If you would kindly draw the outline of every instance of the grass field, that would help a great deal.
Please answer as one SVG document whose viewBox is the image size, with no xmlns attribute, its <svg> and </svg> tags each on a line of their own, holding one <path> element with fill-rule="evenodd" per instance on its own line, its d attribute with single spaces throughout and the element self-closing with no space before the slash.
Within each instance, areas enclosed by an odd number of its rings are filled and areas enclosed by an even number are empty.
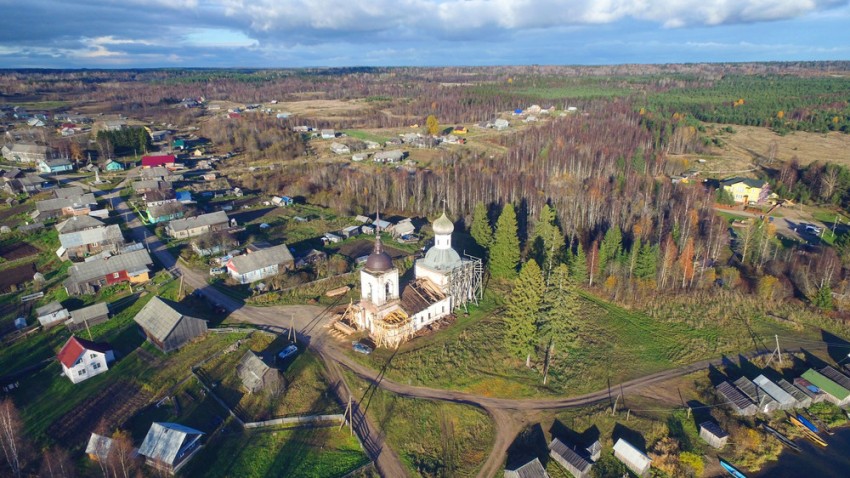
<svg viewBox="0 0 850 478">
<path fill-rule="evenodd" d="M 385 136 L 374 134 L 366 131 L 360 130 L 344 130 L 343 132 L 350 137 L 362 140 L 367 140 L 376 142 L 383 143 L 389 139 Z"/>
<path fill-rule="evenodd" d="M 368 387 L 366 383 L 347 372 L 346 379 L 359 404 L 385 434 L 386 442 L 400 457 L 412 476 L 431 477 L 449 476 L 456 477 L 473 477 L 486 459 L 494 438 L 494 426 L 487 413 L 470 406 L 402 397 L 374 387 Z"/>
<path fill-rule="evenodd" d="M 351 437 L 347 430 L 328 428 L 286 430 L 230 431 L 207 444 L 180 475 L 185 476 L 202 476 L 206 478 L 335 478 L 343 476 L 370 462 L 355 437 Z"/>
<path fill-rule="evenodd" d="M 216 394 L 232 408 L 240 407 L 248 420 L 257 421 L 286 416 L 341 413 L 341 408 L 336 402 L 322 371 L 322 365 L 311 353 L 304 351 L 294 358 L 282 364 L 286 387 L 278 396 L 274 390 L 266 390 L 260 393 L 250 394 L 246 392 L 236 372 L 236 366 L 248 349 L 267 357 L 267 363 L 273 363 L 272 357 L 288 343 L 283 337 L 274 338 L 266 334 L 254 333 L 250 339 L 243 342 L 235 352 L 225 354 L 205 364 L 203 369 L 209 377 L 217 383 Z"/>
<path fill-rule="evenodd" d="M 387 377 L 397 381 L 439 388 L 451 388 L 488 396 L 521 397 L 577 395 L 603 389 L 608 382 L 616 383 L 704 359 L 753 350 L 776 332 L 786 337 L 802 334 L 766 317 L 755 308 L 735 307 L 721 301 L 682 303 L 664 299 L 651 316 L 637 311 L 627 310 L 589 294 L 582 293 L 581 313 L 584 320 L 580 332 L 580 345 L 570 350 L 557 352 L 553 358 L 548 386 L 542 384 L 542 363 L 533 358 L 532 368 L 525 368 L 523 357 L 512 357 L 503 351 L 503 325 L 496 308 L 495 298 L 489 296 L 483 306 L 447 329 L 404 345 L 396 352 L 379 349 L 368 357 L 351 355 L 379 371 L 389 362 L 386 371 Z M 729 306 L 741 314 L 729 314 Z"/>
</svg>

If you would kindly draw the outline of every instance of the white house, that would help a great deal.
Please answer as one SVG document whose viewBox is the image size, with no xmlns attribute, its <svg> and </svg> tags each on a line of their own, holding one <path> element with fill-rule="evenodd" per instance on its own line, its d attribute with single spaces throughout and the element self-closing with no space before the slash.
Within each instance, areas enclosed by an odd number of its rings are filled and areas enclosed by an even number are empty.
<svg viewBox="0 0 850 478">
<path fill-rule="evenodd" d="M 108 370 L 108 364 L 115 360 L 114 353 L 110 346 L 104 343 L 97 343 L 72 336 L 65 344 L 57 356 L 63 369 L 63 373 L 75 384 L 85 380 Z"/>
<path fill-rule="evenodd" d="M 348 154 L 351 152 L 349 147 L 346 145 L 341 143 L 335 142 L 331 144 L 330 149 L 333 153 L 341 155 L 344 154 Z"/>
<path fill-rule="evenodd" d="M 259 250 L 254 252 L 234 257 L 227 264 L 227 268 L 231 276 L 241 284 L 246 284 L 261 280 L 276 275 L 283 270 L 292 269 L 294 266 L 294 259 L 286 244 Z"/>
<path fill-rule="evenodd" d="M 336 132 L 332 129 L 325 129 L 321 130 L 321 135 L 322 139 L 334 139 L 336 136 Z"/>
</svg>

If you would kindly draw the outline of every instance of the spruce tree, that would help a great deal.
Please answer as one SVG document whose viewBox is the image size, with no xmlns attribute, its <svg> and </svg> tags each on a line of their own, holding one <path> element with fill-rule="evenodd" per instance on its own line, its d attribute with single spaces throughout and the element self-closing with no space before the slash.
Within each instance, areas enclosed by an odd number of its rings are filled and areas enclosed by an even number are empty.
<svg viewBox="0 0 850 478">
<path fill-rule="evenodd" d="M 562 264 L 553 270 L 542 298 L 538 323 L 538 333 L 546 349 L 546 364 L 544 370 L 544 385 L 547 381 L 549 366 L 554 355 L 558 350 L 562 353 L 578 344 L 578 324 L 579 308 L 577 292 L 566 265 Z"/>
<path fill-rule="evenodd" d="M 656 277 L 658 257 L 658 246 L 651 246 L 647 243 L 641 246 L 634 273 L 635 276 L 640 279 L 653 279 Z"/>
<path fill-rule="evenodd" d="M 578 244 L 577 251 L 575 255 L 571 258 L 569 271 L 573 280 L 578 284 L 583 284 L 587 282 L 589 278 L 588 275 L 587 258 L 580 243 Z"/>
<path fill-rule="evenodd" d="M 544 283 L 541 268 L 532 258 L 524 264 L 516 280 L 510 297 L 507 301 L 505 315 L 505 346 L 515 356 L 528 359 L 533 351 L 537 336 L 537 321 L 544 289 Z"/>
<path fill-rule="evenodd" d="M 535 223 L 534 234 L 531 240 L 531 256 L 537 260 L 545 272 L 543 276 L 548 276 L 553 268 L 557 265 L 557 260 L 565 243 L 564 236 L 561 230 L 555 222 L 556 214 L 554 209 L 545 204 L 541 209 L 538 221 Z"/>
<path fill-rule="evenodd" d="M 832 292 L 829 284 L 827 283 L 818 289 L 817 292 L 812 301 L 813 305 L 825 311 L 832 310 L 833 306 Z"/>
<path fill-rule="evenodd" d="M 494 241 L 490 250 L 490 258 L 489 265 L 492 276 L 497 279 L 512 279 L 516 277 L 516 270 L 520 260 L 520 249 L 519 245 L 517 220 L 515 211 L 513 206 L 509 203 L 504 208 L 497 222 Z"/>
<path fill-rule="evenodd" d="M 598 269 L 600 276 L 604 278 L 607 266 L 620 254 L 622 247 L 622 232 L 618 226 L 612 225 L 607 231 L 599 247 L 598 262 Z"/>
<path fill-rule="evenodd" d="M 493 240 L 493 231 L 489 221 L 486 208 L 484 204 L 479 202 L 475 205 L 470 232 L 471 235 L 478 245 L 479 245 L 486 250 L 491 247 Z"/>
</svg>

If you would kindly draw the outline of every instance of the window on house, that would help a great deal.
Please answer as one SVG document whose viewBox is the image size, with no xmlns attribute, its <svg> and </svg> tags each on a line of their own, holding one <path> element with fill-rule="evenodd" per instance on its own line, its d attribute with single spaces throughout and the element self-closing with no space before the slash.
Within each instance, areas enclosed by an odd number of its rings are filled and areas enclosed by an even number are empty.
<svg viewBox="0 0 850 478">
<path fill-rule="evenodd" d="M 79 371 L 78 374 L 79 375 L 81 376 L 86 374 L 86 371 L 87 370 L 83 369 Z"/>
<path fill-rule="evenodd" d="M 117 273 L 113 273 L 113 278 L 117 279 L 119 277 L 119 273 L 115 272 Z"/>
<path fill-rule="evenodd" d="M 101 366 L 101 364 L 99 363 L 94 363 L 92 367 L 94 369 L 99 369 Z"/>
<path fill-rule="evenodd" d="M 96 358 L 96 354 L 92 353 L 91 355 L 90 353 L 90 358 L 92 359 Z"/>
</svg>

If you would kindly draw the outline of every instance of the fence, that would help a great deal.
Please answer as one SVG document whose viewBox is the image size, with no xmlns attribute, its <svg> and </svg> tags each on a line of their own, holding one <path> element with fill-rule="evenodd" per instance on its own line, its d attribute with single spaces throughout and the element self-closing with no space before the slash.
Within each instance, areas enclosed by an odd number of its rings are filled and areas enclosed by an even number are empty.
<svg viewBox="0 0 850 478">
<path fill-rule="evenodd" d="M 285 425 L 303 425 L 327 422 L 331 422 L 340 423 L 345 420 L 345 415 L 341 414 L 333 414 L 331 415 L 320 415 L 300 416 L 280 418 L 257 422 L 251 422 L 242 424 L 246 428 L 258 428 Z"/>
</svg>

